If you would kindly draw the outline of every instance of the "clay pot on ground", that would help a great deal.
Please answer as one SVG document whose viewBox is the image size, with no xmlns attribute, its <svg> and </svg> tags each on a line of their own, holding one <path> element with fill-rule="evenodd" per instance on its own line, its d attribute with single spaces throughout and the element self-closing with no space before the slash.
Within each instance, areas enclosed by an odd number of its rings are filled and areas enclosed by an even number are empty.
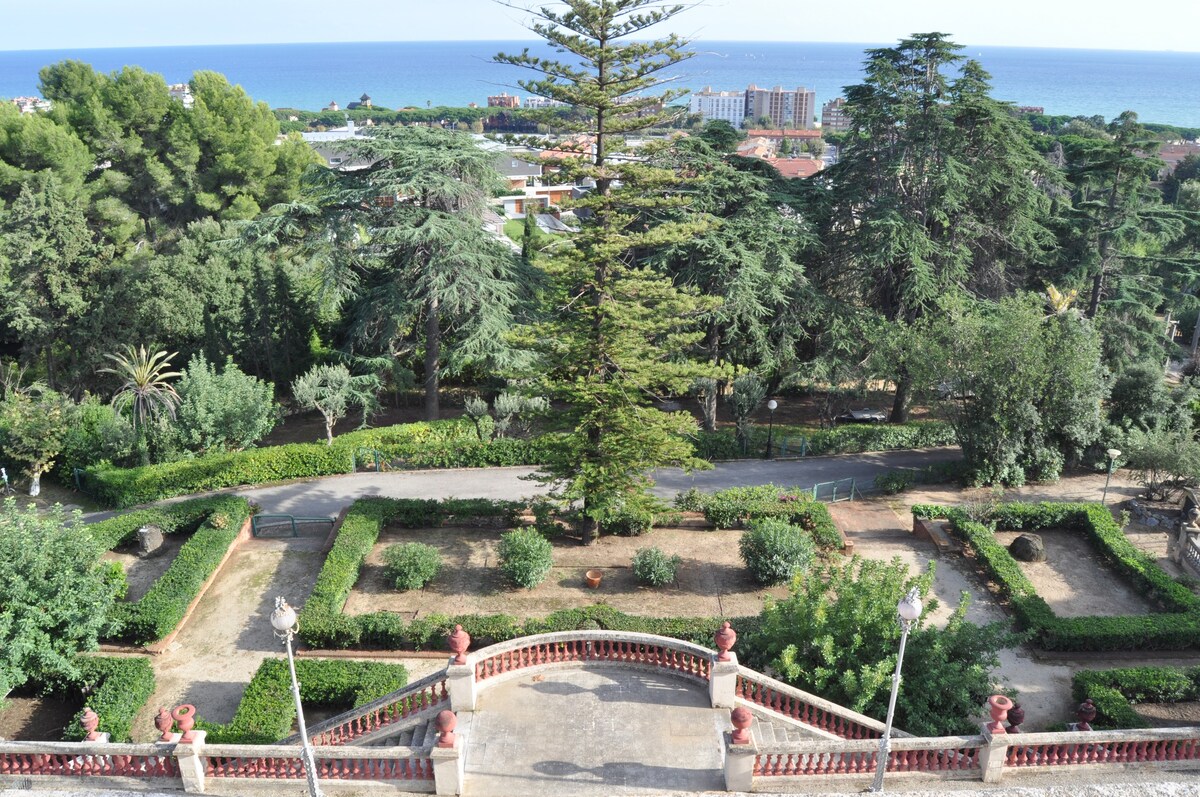
<svg viewBox="0 0 1200 797">
<path fill-rule="evenodd" d="M 588 587 L 594 589 L 599 587 L 602 579 L 603 573 L 599 570 L 593 569 L 587 571 L 585 575 L 586 581 Z"/>
</svg>

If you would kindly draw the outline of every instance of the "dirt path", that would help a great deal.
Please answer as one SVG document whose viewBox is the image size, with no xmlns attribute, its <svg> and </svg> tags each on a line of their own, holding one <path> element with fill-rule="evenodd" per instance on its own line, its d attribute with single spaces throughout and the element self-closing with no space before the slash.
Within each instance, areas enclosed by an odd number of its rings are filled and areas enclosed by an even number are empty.
<svg viewBox="0 0 1200 797">
<path fill-rule="evenodd" d="M 323 538 L 308 537 L 285 540 L 250 539 L 236 550 L 168 651 L 152 660 L 159 687 L 135 723 L 135 737 L 142 741 L 153 737 L 152 719 L 158 707 L 190 703 L 197 706 L 197 714 L 211 721 L 229 722 L 249 680 L 265 656 L 282 654 L 280 643 L 273 637 L 268 618 L 276 595 L 282 595 L 290 602 L 300 606 L 308 596 L 324 559 L 321 553 Z"/>
</svg>

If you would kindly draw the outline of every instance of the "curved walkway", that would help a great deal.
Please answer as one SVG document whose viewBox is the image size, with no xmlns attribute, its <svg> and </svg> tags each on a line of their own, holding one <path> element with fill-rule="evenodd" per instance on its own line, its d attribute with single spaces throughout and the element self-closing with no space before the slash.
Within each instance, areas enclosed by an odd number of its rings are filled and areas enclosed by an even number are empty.
<svg viewBox="0 0 1200 797">
<path fill-rule="evenodd" d="M 357 499 L 368 495 L 398 498 L 484 498 L 510 500 L 530 497 L 546 491 L 546 486 L 534 479 L 535 467 L 494 467 L 490 468 L 356 473 L 261 487 L 248 487 L 231 490 L 261 506 L 264 512 L 311 516 L 334 516 Z M 807 487 L 820 482 L 854 478 L 861 484 L 870 484 L 876 475 L 898 468 L 918 468 L 962 458 L 957 447 L 940 448 L 815 457 L 793 460 L 743 460 L 719 463 L 711 470 L 686 473 L 679 469 L 665 469 L 655 473 L 655 493 L 670 500 L 677 492 L 693 487 L 708 492 L 731 487 L 774 483 L 782 485 Z"/>
</svg>

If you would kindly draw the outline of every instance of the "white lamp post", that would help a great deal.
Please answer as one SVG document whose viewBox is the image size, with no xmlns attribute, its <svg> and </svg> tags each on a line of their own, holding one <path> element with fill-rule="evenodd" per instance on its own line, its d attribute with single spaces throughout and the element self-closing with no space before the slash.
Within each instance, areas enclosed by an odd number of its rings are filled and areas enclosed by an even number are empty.
<svg viewBox="0 0 1200 797">
<path fill-rule="evenodd" d="M 923 608 L 917 589 L 913 587 L 897 604 L 897 619 L 902 632 L 897 662 L 894 674 L 885 727 L 881 741 L 875 778 L 868 791 L 873 792 L 882 792 L 884 778 L 890 746 L 890 736 L 898 692 L 901 681 L 901 671 L 908 634 L 920 618 Z"/>
<path fill-rule="evenodd" d="M 307 732 L 301 701 L 299 685 L 295 669 L 292 644 L 293 637 L 298 630 L 298 618 L 295 610 L 281 596 L 276 598 L 276 607 L 270 616 L 270 621 L 275 631 L 275 635 L 283 640 L 286 648 L 294 700 L 296 708 L 303 753 L 302 758 L 304 765 L 310 797 L 323 797 L 317 779 L 315 760 Z"/>
<path fill-rule="evenodd" d="M 769 413 L 769 429 L 766 454 L 765 458 L 769 459 L 773 457 L 773 417 L 774 411 L 778 408 L 779 404 L 776 400 L 772 399 L 767 402 Z"/>
<path fill-rule="evenodd" d="M 1102 504 L 1106 502 L 1107 493 L 1114 468 L 1116 460 L 1121 456 L 1122 452 L 1114 448 L 1110 448 L 1106 452 L 1108 460 L 1108 467 L 1106 476 L 1106 480 L 1102 496 Z"/>
</svg>

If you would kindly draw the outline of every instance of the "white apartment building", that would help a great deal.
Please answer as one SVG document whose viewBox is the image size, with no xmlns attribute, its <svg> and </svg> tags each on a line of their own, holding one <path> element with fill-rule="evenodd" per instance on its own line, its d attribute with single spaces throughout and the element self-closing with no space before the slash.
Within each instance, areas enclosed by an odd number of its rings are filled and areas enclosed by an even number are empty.
<svg viewBox="0 0 1200 797">
<path fill-rule="evenodd" d="M 706 121 L 718 119 L 726 121 L 736 128 L 740 128 L 746 116 L 746 92 L 727 91 L 715 92 L 710 87 L 706 87 L 703 91 L 692 93 L 690 103 L 690 110 L 692 114 L 700 114 Z"/>
<path fill-rule="evenodd" d="M 762 89 L 753 84 L 745 91 L 745 113 L 743 118 L 759 119 L 761 117 L 770 117 L 773 127 L 789 127 L 799 129 L 812 129 L 814 124 L 815 106 L 815 92 L 801 87 L 794 90 L 784 90 L 780 85 L 770 89 Z"/>
<path fill-rule="evenodd" d="M 561 107 L 567 105 L 564 102 L 547 98 L 536 96 L 526 96 L 523 102 L 524 108 L 531 109 L 538 109 L 554 107 Z"/>
</svg>

